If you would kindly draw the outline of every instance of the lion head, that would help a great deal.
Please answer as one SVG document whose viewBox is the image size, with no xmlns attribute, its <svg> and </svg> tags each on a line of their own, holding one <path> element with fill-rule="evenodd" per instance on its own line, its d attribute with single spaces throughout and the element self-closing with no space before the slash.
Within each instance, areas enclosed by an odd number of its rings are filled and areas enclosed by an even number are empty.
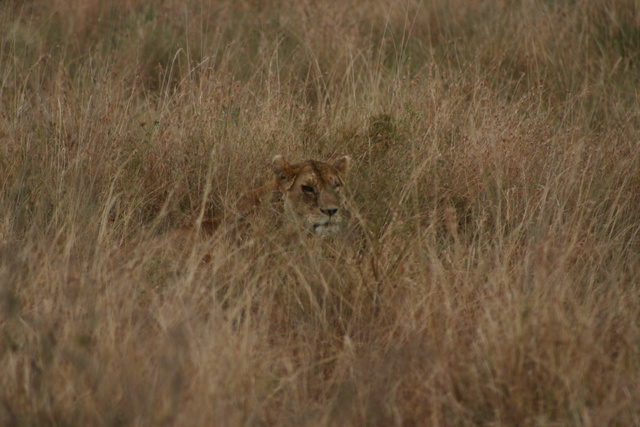
<svg viewBox="0 0 640 427">
<path fill-rule="evenodd" d="M 293 164 L 288 162 L 280 155 L 276 155 L 271 163 L 276 178 L 264 186 L 248 192 L 238 201 L 238 209 L 242 215 L 262 205 L 263 200 L 269 198 L 276 209 L 283 212 L 286 218 L 300 224 L 308 231 L 319 236 L 327 236 L 336 234 L 340 232 L 343 219 L 343 189 L 351 157 L 345 156 L 330 164 L 314 160 L 308 160 Z"/>
<path fill-rule="evenodd" d="M 278 155 L 273 158 L 273 168 L 276 175 L 276 184 L 282 197 L 285 215 L 300 223 L 308 230 L 320 236 L 332 235 L 339 232 L 343 218 L 343 202 L 342 191 L 351 157 L 345 156 L 331 164 L 314 160 L 309 160 L 296 164 L 290 164 L 282 156 Z"/>
</svg>

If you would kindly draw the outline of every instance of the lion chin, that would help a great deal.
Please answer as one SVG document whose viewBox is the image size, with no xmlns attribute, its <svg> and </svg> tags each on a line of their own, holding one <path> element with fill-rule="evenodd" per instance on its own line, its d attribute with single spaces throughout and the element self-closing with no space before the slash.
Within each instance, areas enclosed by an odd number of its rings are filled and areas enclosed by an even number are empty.
<svg viewBox="0 0 640 427">
<path fill-rule="evenodd" d="M 341 230 L 341 226 L 338 224 L 328 224 L 316 224 L 312 226 L 313 233 L 320 237 L 324 237 L 333 236 L 339 234 Z"/>
</svg>

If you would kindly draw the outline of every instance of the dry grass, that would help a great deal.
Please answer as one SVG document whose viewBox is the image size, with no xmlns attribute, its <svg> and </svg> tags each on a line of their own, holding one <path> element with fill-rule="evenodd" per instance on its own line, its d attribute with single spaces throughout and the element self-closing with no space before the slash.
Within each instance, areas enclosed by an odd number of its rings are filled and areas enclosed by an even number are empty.
<svg viewBox="0 0 640 427">
<path fill-rule="evenodd" d="M 640 9 L 634 0 L 477 2 L 438 0 L 335 2 L 166 0 L 162 1 L 35 0 L 2 3 L 0 15 L 0 425 L 640 425 Z M 224 214 L 239 194 L 269 177 L 268 160 L 277 152 L 294 159 L 331 159 L 348 152 L 353 158 L 350 205 L 364 241 L 291 240 L 275 229 L 237 245 L 220 236 L 176 243 L 171 230 Z"/>
</svg>

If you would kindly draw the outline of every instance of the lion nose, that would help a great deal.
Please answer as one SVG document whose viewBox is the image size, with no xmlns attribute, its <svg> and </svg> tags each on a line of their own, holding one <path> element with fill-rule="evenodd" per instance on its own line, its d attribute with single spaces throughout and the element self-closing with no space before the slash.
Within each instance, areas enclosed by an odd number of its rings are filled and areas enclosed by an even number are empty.
<svg viewBox="0 0 640 427">
<path fill-rule="evenodd" d="M 338 209 L 336 208 L 333 208 L 329 209 L 321 209 L 322 212 L 330 217 L 336 213 L 337 213 Z"/>
</svg>

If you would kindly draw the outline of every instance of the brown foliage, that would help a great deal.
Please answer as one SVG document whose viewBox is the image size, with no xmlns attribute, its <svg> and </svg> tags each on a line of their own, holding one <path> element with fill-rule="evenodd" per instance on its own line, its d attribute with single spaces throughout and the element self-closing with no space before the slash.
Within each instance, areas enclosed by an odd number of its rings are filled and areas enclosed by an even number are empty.
<svg viewBox="0 0 640 427">
<path fill-rule="evenodd" d="M 382 1 L 343 2 L 313 1 L 32 1 L 0 5 L 0 424 L 139 425 L 640 425 L 640 136 L 639 8 L 633 1 L 549 2 Z M 355 235 L 345 239 L 296 239 L 268 223 L 259 236 L 234 243 L 217 231 L 205 239 L 174 231 L 223 217 L 241 194 L 270 178 L 269 161 L 277 152 L 291 159 L 353 157 L 348 198 Z"/>
</svg>

